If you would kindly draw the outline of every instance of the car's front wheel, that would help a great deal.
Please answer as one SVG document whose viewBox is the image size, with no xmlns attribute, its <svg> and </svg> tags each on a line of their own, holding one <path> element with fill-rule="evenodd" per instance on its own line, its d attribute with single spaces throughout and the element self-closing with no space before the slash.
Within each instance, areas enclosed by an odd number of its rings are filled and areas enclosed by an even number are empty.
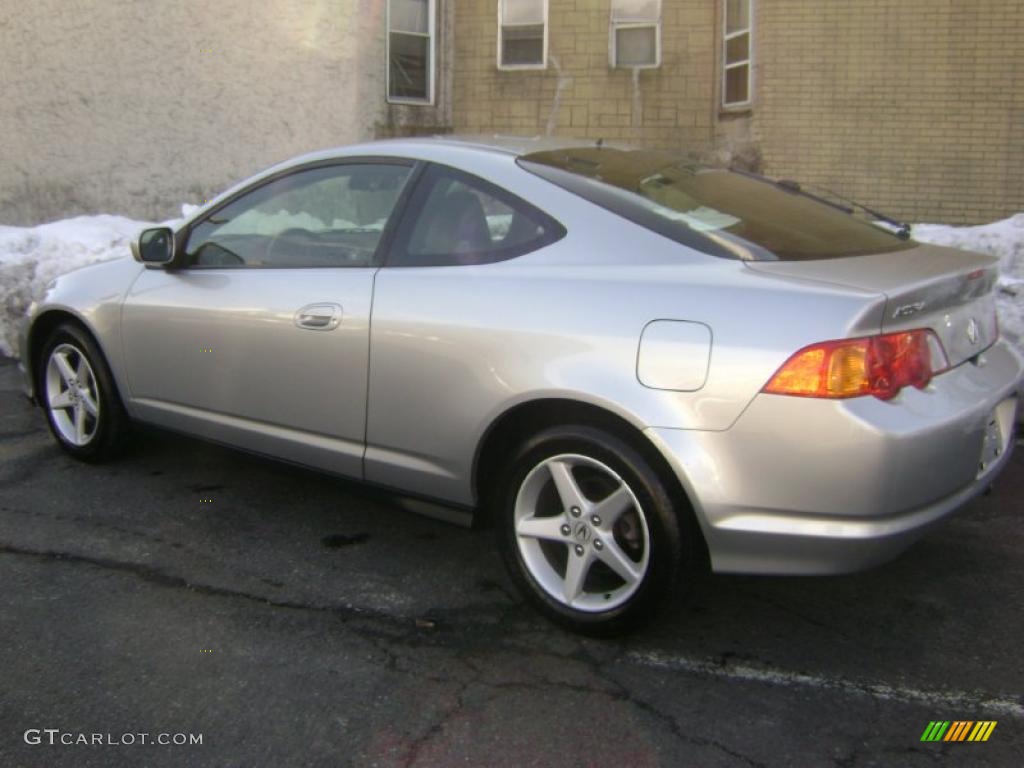
<svg viewBox="0 0 1024 768">
<path fill-rule="evenodd" d="M 499 547 L 514 582 L 543 613 L 569 629 L 589 634 L 612 634 L 624 631 L 650 616 L 677 583 L 682 571 L 692 566 L 669 490 L 641 453 L 615 435 L 601 429 L 583 425 L 555 427 L 544 431 L 523 443 L 501 486 L 497 525 Z"/>
<path fill-rule="evenodd" d="M 122 446 L 127 436 L 128 418 L 120 401 L 112 375 L 98 347 L 89 335 L 76 325 L 65 323 L 55 328 L 44 345 L 37 377 L 39 397 L 45 410 L 51 431 L 62 448 L 76 458 L 86 461 L 101 461 L 116 453 Z"/>
</svg>

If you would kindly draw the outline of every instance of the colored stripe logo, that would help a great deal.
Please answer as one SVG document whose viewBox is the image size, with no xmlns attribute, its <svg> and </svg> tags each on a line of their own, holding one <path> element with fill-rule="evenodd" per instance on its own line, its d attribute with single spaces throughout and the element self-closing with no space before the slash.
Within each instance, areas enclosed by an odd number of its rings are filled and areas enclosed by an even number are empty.
<svg viewBox="0 0 1024 768">
<path fill-rule="evenodd" d="M 975 742 L 988 741 L 998 721 L 930 721 L 920 739 L 923 742 L 962 742 L 966 741 Z"/>
</svg>

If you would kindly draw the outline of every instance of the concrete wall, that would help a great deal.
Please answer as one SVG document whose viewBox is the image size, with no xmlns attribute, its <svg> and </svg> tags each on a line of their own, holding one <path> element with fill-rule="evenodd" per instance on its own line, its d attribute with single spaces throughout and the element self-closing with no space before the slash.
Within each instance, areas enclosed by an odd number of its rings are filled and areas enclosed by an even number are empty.
<svg viewBox="0 0 1024 768">
<path fill-rule="evenodd" d="M 112 212 L 153 220 L 177 215 L 180 202 L 196 202 L 263 167 L 305 151 L 372 138 L 383 127 L 410 121 L 446 124 L 444 108 L 388 107 L 385 102 L 385 0 L 115 0 L 35 0 L 31 3 L 4 2 L 0 12 L 0 223 L 28 224 L 77 213 Z"/>
</svg>

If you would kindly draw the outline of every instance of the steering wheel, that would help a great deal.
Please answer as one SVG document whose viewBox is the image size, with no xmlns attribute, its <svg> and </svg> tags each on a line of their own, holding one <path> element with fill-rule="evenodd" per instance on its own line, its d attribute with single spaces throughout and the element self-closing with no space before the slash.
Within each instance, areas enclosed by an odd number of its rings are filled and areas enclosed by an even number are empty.
<svg viewBox="0 0 1024 768">
<path fill-rule="evenodd" d="M 271 237 L 268 242 L 265 252 L 265 259 L 271 261 L 275 258 L 276 250 L 280 245 L 282 240 L 295 244 L 308 245 L 314 243 L 315 239 L 309 231 L 298 227 L 293 227 L 282 230 Z"/>
<path fill-rule="evenodd" d="M 244 265 L 245 261 L 237 254 L 214 242 L 206 242 L 195 253 L 190 256 L 189 264 L 213 267 L 222 267 Z"/>
</svg>

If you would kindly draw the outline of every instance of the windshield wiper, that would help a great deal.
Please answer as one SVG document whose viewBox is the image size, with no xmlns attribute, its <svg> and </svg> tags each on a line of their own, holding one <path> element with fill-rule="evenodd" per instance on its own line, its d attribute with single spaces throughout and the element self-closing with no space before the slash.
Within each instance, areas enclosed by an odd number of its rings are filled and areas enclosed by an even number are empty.
<svg viewBox="0 0 1024 768">
<path fill-rule="evenodd" d="M 855 212 L 855 208 L 850 208 L 835 201 L 812 193 L 804 189 L 799 182 L 788 179 L 775 180 L 758 174 L 733 168 L 733 172 L 780 188 L 786 191 L 806 197 L 815 201 L 851 215 Z"/>
<path fill-rule="evenodd" d="M 812 193 L 804 189 L 800 183 L 794 180 L 785 179 L 779 180 L 770 180 L 772 184 L 788 191 L 807 197 L 816 201 L 827 205 L 848 214 L 853 214 L 856 209 L 848 207 L 836 202 Z"/>
<path fill-rule="evenodd" d="M 782 187 L 831 205 L 850 214 L 854 213 L 855 209 L 860 209 L 875 219 L 896 227 L 897 231 L 894 234 L 901 239 L 910 240 L 911 228 L 910 224 L 897 220 L 867 206 L 818 185 L 810 184 L 804 185 L 818 190 L 830 196 L 847 204 L 849 208 L 812 193 L 805 190 L 800 183 L 793 180 L 784 179 L 774 182 L 777 186 Z"/>
</svg>

